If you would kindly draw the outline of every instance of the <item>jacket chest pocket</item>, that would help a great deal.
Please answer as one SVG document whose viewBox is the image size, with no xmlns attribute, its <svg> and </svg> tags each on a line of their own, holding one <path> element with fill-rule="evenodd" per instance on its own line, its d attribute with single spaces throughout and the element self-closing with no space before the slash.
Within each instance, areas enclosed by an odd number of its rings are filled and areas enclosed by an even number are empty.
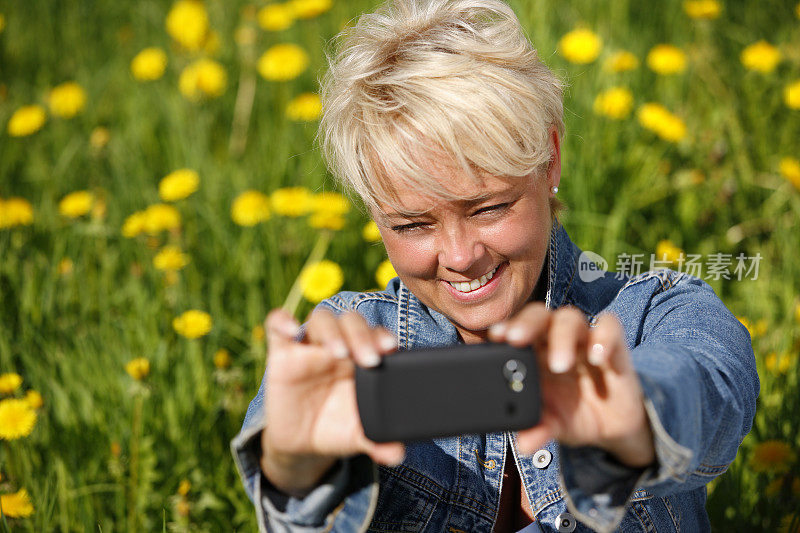
<svg viewBox="0 0 800 533">
<path fill-rule="evenodd" d="M 380 485 L 377 506 L 373 519 L 369 527 L 369 532 L 390 532 L 394 533 L 407 532 L 418 532 L 424 530 L 430 521 L 437 504 L 436 496 L 403 475 L 402 471 L 388 469 L 381 466 L 379 470 L 379 479 Z"/>
</svg>

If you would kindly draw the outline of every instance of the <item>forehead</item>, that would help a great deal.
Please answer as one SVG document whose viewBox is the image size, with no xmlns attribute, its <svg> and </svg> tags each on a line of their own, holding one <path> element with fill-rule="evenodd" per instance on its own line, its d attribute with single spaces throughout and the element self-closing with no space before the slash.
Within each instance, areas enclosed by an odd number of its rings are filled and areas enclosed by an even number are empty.
<svg viewBox="0 0 800 533">
<path fill-rule="evenodd" d="M 409 217 L 444 209 L 463 209 L 490 199 L 513 193 L 523 188 L 528 181 L 526 177 L 497 177 L 484 172 L 479 172 L 475 179 L 454 171 L 447 170 L 443 172 L 437 172 L 434 176 L 436 187 L 425 187 L 420 184 L 413 184 L 400 180 L 387 179 L 387 185 L 392 189 L 394 200 L 385 202 L 377 201 L 377 215 L 381 217 Z"/>
</svg>

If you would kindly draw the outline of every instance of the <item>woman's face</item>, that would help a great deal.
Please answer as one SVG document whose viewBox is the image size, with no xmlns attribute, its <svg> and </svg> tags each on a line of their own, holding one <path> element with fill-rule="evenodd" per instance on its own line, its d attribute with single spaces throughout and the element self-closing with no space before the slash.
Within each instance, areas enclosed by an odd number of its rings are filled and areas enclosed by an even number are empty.
<svg viewBox="0 0 800 533">
<path fill-rule="evenodd" d="M 382 204 L 374 214 L 390 259 L 403 283 L 423 304 L 447 316 L 455 325 L 465 342 L 474 343 L 485 339 L 487 329 L 493 324 L 509 317 L 521 309 L 530 299 L 543 268 L 551 231 L 550 186 L 557 183 L 560 166 L 551 164 L 549 171 L 522 178 L 485 177 L 480 190 L 483 197 L 473 201 L 450 201 L 436 200 L 407 190 L 397 193 L 405 212 L 426 211 L 425 215 L 415 216 L 395 212 Z M 453 174 L 440 176 L 452 191 L 463 196 L 474 194 L 474 186 Z"/>
</svg>

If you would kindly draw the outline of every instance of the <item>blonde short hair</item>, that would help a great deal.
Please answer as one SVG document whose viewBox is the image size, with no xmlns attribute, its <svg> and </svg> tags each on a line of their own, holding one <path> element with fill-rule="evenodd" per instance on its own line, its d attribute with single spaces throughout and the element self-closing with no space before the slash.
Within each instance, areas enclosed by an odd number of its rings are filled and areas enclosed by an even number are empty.
<svg viewBox="0 0 800 533">
<path fill-rule="evenodd" d="M 539 171 L 551 161 L 549 131 L 554 126 L 563 135 L 562 82 L 540 61 L 511 7 L 500 0 L 393 0 L 382 5 L 375 13 L 363 14 L 355 24 L 338 35 L 336 57 L 328 57 L 330 68 L 321 80 L 323 112 L 317 136 L 330 171 L 347 189 L 356 192 L 371 210 L 380 202 L 397 208 L 396 185 L 442 199 L 455 199 L 431 168 L 449 168 L 479 185 L 481 173 L 505 177 L 523 177 Z"/>
</svg>

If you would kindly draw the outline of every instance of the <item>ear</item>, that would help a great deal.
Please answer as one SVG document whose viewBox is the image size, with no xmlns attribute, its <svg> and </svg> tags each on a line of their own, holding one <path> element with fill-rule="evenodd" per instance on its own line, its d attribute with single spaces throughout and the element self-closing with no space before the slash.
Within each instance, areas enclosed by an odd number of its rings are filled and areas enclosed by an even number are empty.
<svg viewBox="0 0 800 533">
<path fill-rule="evenodd" d="M 548 133 L 551 157 L 547 170 L 548 186 L 551 187 L 555 186 L 558 187 L 560 182 L 561 172 L 560 141 L 557 126 L 552 126 Z"/>
</svg>

